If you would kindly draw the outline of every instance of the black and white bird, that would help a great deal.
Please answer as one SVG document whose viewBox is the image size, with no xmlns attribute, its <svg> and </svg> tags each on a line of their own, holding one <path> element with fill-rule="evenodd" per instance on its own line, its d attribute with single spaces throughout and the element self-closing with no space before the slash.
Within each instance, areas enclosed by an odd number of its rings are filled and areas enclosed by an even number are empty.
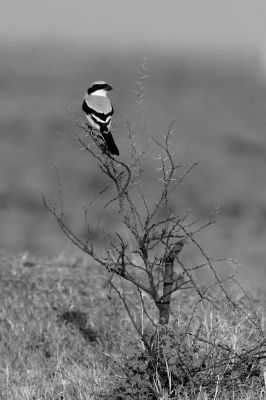
<svg viewBox="0 0 266 400">
<path fill-rule="evenodd" d="M 114 141 L 110 128 L 113 112 L 113 108 L 110 100 L 107 96 L 108 91 L 112 90 L 112 87 L 104 81 L 97 81 L 92 83 L 85 94 L 82 106 L 82 110 L 85 112 L 88 123 L 90 127 L 100 132 L 105 142 L 107 147 L 112 155 L 119 155 L 119 151 Z"/>
</svg>

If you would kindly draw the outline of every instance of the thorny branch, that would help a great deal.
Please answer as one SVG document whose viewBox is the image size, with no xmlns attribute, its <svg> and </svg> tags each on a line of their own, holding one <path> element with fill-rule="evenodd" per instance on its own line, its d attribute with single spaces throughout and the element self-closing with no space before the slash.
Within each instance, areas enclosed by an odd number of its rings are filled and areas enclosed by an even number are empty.
<svg viewBox="0 0 266 400">
<path fill-rule="evenodd" d="M 196 388 L 199 381 L 201 386 L 210 385 L 217 377 L 234 382 L 241 376 L 235 372 L 241 371 L 243 364 L 249 363 L 251 373 L 256 360 L 265 358 L 265 340 L 255 310 L 248 312 L 236 302 L 227 289 L 228 282 L 235 283 L 235 269 L 236 263 L 232 260 L 211 258 L 197 240 L 196 236 L 215 222 L 214 216 L 204 223 L 192 219 L 192 212 L 187 210 L 179 216 L 171 207 L 171 203 L 178 189 L 198 163 L 185 166 L 176 162 L 173 151 L 174 126 L 175 120 L 171 121 L 166 133 L 161 135 L 160 140 L 152 136 L 144 122 L 144 100 L 146 88 L 145 80 L 148 76 L 147 60 L 143 59 L 138 75 L 136 95 L 140 123 L 145 136 L 149 137 L 145 149 L 140 149 L 137 145 L 137 129 L 135 124 L 131 124 L 126 116 L 126 125 L 128 133 L 128 147 L 130 154 L 128 163 L 110 154 L 100 134 L 84 124 L 78 124 L 80 131 L 74 139 L 81 149 L 96 161 L 99 170 L 110 182 L 93 199 L 83 211 L 87 238 L 75 232 L 67 222 L 63 208 L 63 192 L 59 172 L 56 167 L 57 185 L 57 198 L 52 204 L 43 197 L 44 206 L 56 220 L 60 228 L 73 244 L 97 263 L 104 267 L 108 276 L 108 286 L 122 302 L 130 321 L 156 368 L 162 352 L 170 381 L 174 370 L 178 371 L 176 380 L 183 388 L 186 383 Z M 204 330 L 200 310 L 206 306 L 226 313 L 229 306 L 235 315 L 239 314 L 263 336 L 263 342 L 259 342 L 258 346 L 239 354 L 232 348 L 208 336 Z M 190 296 L 192 303 L 184 324 L 175 337 L 175 369 L 168 371 L 168 361 L 164 351 L 164 340 L 174 327 L 177 319 L 171 317 L 183 295 L 186 299 Z M 144 164 L 153 145 L 158 152 L 155 170 L 159 173 L 157 185 L 159 194 L 153 198 L 144 175 Z M 102 212 L 96 225 L 92 223 L 90 212 L 107 189 L 113 192 L 102 208 Z M 226 277 L 221 278 L 217 271 L 217 263 L 233 264 L 233 272 Z M 190 264 L 184 256 L 183 249 L 190 247 L 197 251 L 197 262 Z M 110 212 L 118 224 L 111 234 L 105 225 L 105 215 Z M 103 240 L 100 251 L 95 244 L 93 236 L 95 225 L 97 233 L 101 232 Z M 198 276 L 199 272 L 211 279 L 199 281 Z M 206 351 L 202 353 L 198 350 L 204 347 Z M 135 289 L 128 294 L 128 287 Z M 245 291 L 239 286 L 246 299 Z"/>
<path fill-rule="evenodd" d="M 199 285 L 193 272 L 204 268 L 209 267 L 222 291 L 227 296 L 222 282 L 213 266 L 212 261 L 202 249 L 195 239 L 195 235 L 211 224 L 213 220 L 201 225 L 196 221 L 191 221 L 190 212 L 186 212 L 183 216 L 176 215 L 170 210 L 169 203 L 171 193 L 179 186 L 197 164 L 190 165 L 181 175 L 176 174 L 182 169 L 182 164 L 176 164 L 170 150 L 171 138 L 174 133 L 172 120 L 166 135 L 162 135 L 162 140 L 152 139 L 161 152 L 157 159 L 160 163 L 160 170 L 159 184 L 161 188 L 157 201 L 150 205 L 149 200 L 141 188 L 143 176 L 143 153 L 135 151 L 136 147 L 134 143 L 135 137 L 130 124 L 129 140 L 131 140 L 131 163 L 128 164 L 112 156 L 105 147 L 101 136 L 85 125 L 78 125 L 86 135 L 77 134 L 76 139 L 77 143 L 96 160 L 100 171 L 108 177 L 115 192 L 115 196 L 104 205 L 106 209 L 111 203 L 115 205 L 123 232 L 128 232 L 129 236 L 118 232 L 111 234 L 105 232 L 107 246 L 104 258 L 98 254 L 92 240 L 84 240 L 69 227 L 65 220 L 63 211 L 59 209 L 57 201 L 52 207 L 44 197 L 43 201 L 45 206 L 56 219 L 61 229 L 66 235 L 77 247 L 106 268 L 110 275 L 110 283 L 114 284 L 115 275 L 122 278 L 135 286 L 150 297 L 156 303 L 160 317 L 158 322 L 168 324 L 170 316 L 171 295 L 181 290 L 194 289 L 198 294 L 201 301 L 206 300 L 212 302 L 212 298 L 208 295 L 208 291 Z M 205 261 L 195 266 L 185 266 L 180 257 L 183 247 L 190 241 L 196 245 L 201 255 Z M 88 210 L 85 211 L 87 230 L 91 231 Z M 160 219 L 160 213 L 162 209 L 166 210 L 166 216 Z M 136 180 L 138 184 L 139 197 L 135 196 Z M 95 148 L 89 144 L 92 138 Z M 59 196 L 62 196 L 61 184 Z M 95 204 L 95 198 L 91 205 Z"/>
<path fill-rule="evenodd" d="M 171 208 L 171 196 L 199 163 L 194 163 L 187 167 L 175 162 L 172 141 L 175 134 L 173 119 L 170 124 L 166 134 L 159 140 L 151 135 L 146 148 L 142 151 L 136 146 L 134 127 L 127 119 L 128 138 L 130 153 L 129 164 L 111 155 L 106 147 L 101 135 L 84 124 L 78 125 L 82 132 L 76 135 L 75 140 L 96 162 L 100 171 L 109 179 L 109 185 L 98 194 L 106 193 L 106 188 L 113 189 L 114 195 L 103 205 L 104 212 L 108 213 L 112 204 L 112 213 L 121 227 L 110 234 L 105 228 L 103 216 L 101 219 L 101 227 L 105 241 L 104 254 L 98 251 L 91 236 L 92 229 L 88 210 L 96 204 L 97 196 L 84 212 L 85 222 L 87 226 L 88 238 L 84 239 L 72 229 L 66 221 L 62 206 L 62 194 L 61 181 L 57 192 L 60 202 L 56 201 L 52 205 L 43 197 L 44 206 L 56 220 L 61 229 L 75 246 L 105 268 L 109 276 L 108 282 L 122 301 L 132 323 L 141 337 L 148 350 L 149 345 L 136 324 L 127 301 L 125 292 L 118 289 L 123 280 L 136 287 L 139 294 L 144 317 L 147 323 L 157 327 L 169 325 L 173 295 L 186 290 L 195 292 L 199 296 L 195 306 L 207 301 L 215 307 L 219 307 L 211 292 L 212 287 L 220 288 L 220 295 L 224 297 L 228 303 L 238 310 L 236 304 L 227 292 L 225 284 L 234 274 L 227 279 L 220 278 L 214 265 L 219 261 L 223 262 L 228 260 L 214 260 L 202 249 L 195 236 L 212 224 L 214 219 L 202 224 L 191 219 L 191 211 L 187 211 L 182 215 L 176 215 Z M 143 164 L 152 145 L 159 149 L 159 155 L 154 159 L 160 164 L 156 169 L 160 175 L 158 179 L 159 193 L 157 199 L 152 199 L 145 191 L 147 184 L 143 175 Z M 149 132 L 143 122 L 143 99 L 146 85 L 142 81 L 148 76 L 145 62 L 140 71 L 137 91 L 139 111 L 145 133 Z M 190 245 L 195 247 L 201 260 L 195 265 L 188 265 L 182 259 L 183 248 Z M 212 282 L 198 282 L 197 272 L 209 270 L 213 278 Z M 157 307 L 157 317 L 152 313 L 145 303 L 145 296 Z M 190 322 L 186 328 L 189 332 Z"/>
</svg>

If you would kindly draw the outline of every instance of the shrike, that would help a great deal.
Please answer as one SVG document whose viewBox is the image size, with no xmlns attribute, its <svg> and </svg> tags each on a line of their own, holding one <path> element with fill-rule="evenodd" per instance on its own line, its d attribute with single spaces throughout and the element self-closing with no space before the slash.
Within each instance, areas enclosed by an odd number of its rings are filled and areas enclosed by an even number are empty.
<svg viewBox="0 0 266 400">
<path fill-rule="evenodd" d="M 92 83 L 85 94 L 82 106 L 82 110 L 85 112 L 88 123 L 90 127 L 100 132 L 109 150 L 112 155 L 119 155 L 119 151 L 115 143 L 112 135 L 110 131 L 109 131 L 111 123 L 113 111 L 113 108 L 110 100 L 107 96 L 107 91 L 112 90 L 112 87 L 104 81 L 97 81 Z"/>
</svg>

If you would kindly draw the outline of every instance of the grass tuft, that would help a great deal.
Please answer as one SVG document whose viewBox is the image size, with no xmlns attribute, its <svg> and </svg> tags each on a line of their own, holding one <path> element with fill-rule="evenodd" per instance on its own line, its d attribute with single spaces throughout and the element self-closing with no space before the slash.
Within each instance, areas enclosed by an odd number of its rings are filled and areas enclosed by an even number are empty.
<svg viewBox="0 0 266 400">
<path fill-rule="evenodd" d="M 139 341 L 118 298 L 104 287 L 103 271 L 97 266 L 88 264 L 82 260 L 42 260 L 32 259 L 31 266 L 21 258 L 5 256 L 0 259 L 0 355 L 0 384 L 2 397 L 8 400 L 51 399 L 62 398 L 89 399 L 156 399 L 201 400 L 217 399 L 254 400 L 263 399 L 265 391 L 264 382 L 264 372 L 265 344 L 257 328 L 253 327 L 248 318 L 231 318 L 210 308 L 198 308 L 188 335 L 187 322 L 193 300 L 180 296 L 174 304 L 174 314 L 169 328 L 162 339 L 163 347 L 156 354 L 156 340 L 154 340 L 154 359 L 150 358 Z M 255 298 L 260 311 L 262 323 L 265 304 L 262 299 Z M 242 304 L 248 316 L 255 311 L 250 306 Z"/>
</svg>

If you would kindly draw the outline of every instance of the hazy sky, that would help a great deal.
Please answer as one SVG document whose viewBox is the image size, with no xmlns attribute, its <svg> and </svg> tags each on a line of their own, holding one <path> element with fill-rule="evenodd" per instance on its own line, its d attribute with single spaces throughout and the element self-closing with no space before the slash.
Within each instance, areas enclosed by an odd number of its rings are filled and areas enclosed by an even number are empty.
<svg viewBox="0 0 266 400">
<path fill-rule="evenodd" d="M 220 46 L 252 46 L 266 49 L 266 0 L 116 0 L 0 0 L 1 9 L 0 24 L 0 39 L 19 40 L 62 39 L 79 43 L 115 45 L 132 45 L 132 43 L 146 43 L 156 46 L 175 46 L 176 44 L 197 46 L 210 44 Z"/>
</svg>

